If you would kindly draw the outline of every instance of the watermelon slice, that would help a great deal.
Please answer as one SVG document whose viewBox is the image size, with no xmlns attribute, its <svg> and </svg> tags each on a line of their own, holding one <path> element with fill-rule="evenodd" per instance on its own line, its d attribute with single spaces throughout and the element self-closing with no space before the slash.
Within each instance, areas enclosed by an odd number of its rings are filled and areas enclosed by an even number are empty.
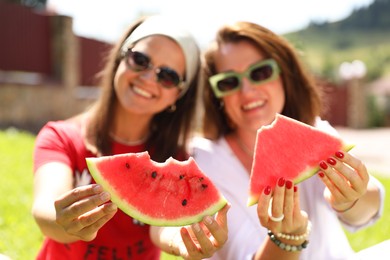
<svg viewBox="0 0 390 260">
<path fill-rule="evenodd" d="M 261 127 L 257 132 L 254 157 L 251 171 L 249 192 L 249 196 L 247 204 L 249 206 L 256 204 L 261 193 L 266 186 L 274 187 L 281 176 L 291 180 L 296 184 L 314 175 L 319 169 L 318 163 L 332 155 L 339 150 L 348 151 L 354 147 L 354 145 L 345 143 L 338 137 L 327 133 L 309 125 L 285 116 L 278 114 L 272 124 Z"/>
<path fill-rule="evenodd" d="M 163 163 L 158 163 L 150 159 L 148 152 L 141 152 L 99 157 L 100 158 L 86 158 L 87 164 L 90 171 L 96 182 L 100 184 L 103 188 L 111 194 L 112 201 L 117 204 L 120 209 L 130 216 L 144 223 L 157 226 L 182 226 L 198 222 L 206 215 L 212 215 L 222 208 L 227 202 L 223 196 L 216 187 L 204 173 L 200 170 L 192 157 L 185 161 L 180 161 L 170 158 Z"/>
</svg>

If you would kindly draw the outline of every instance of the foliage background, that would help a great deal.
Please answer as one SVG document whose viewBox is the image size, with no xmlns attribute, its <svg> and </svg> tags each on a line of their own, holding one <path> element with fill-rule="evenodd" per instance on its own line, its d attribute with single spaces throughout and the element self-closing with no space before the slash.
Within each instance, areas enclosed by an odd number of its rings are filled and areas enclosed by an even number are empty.
<svg viewBox="0 0 390 260">
<path fill-rule="evenodd" d="M 314 21 L 305 29 L 284 35 L 290 41 L 300 50 L 303 57 L 309 66 L 316 74 L 328 79 L 339 80 L 338 75 L 338 69 L 341 63 L 346 61 L 350 62 L 357 58 L 366 64 L 367 71 L 366 80 L 370 81 L 382 76 L 390 74 L 390 0 L 376 0 L 371 5 L 353 11 L 349 17 L 340 21 L 331 23 Z"/>
</svg>

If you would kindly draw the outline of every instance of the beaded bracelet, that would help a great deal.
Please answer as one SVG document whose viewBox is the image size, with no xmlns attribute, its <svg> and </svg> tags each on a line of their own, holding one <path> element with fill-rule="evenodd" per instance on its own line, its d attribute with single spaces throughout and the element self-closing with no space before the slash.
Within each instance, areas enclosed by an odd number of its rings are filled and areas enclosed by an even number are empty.
<svg viewBox="0 0 390 260">
<path fill-rule="evenodd" d="M 281 238 L 289 240 L 294 240 L 298 241 L 299 240 L 306 239 L 309 235 L 311 231 L 312 225 L 311 221 L 309 219 L 307 226 L 306 232 L 303 234 L 299 235 L 287 234 L 282 233 L 278 233 L 275 235 L 279 238 Z"/>
<path fill-rule="evenodd" d="M 302 244 L 297 246 L 295 245 L 291 245 L 281 242 L 275 235 L 272 231 L 268 230 L 268 234 L 270 238 L 270 240 L 280 248 L 283 250 L 290 252 L 293 252 L 300 251 L 307 247 L 307 246 L 309 242 L 308 240 L 305 240 Z"/>
</svg>

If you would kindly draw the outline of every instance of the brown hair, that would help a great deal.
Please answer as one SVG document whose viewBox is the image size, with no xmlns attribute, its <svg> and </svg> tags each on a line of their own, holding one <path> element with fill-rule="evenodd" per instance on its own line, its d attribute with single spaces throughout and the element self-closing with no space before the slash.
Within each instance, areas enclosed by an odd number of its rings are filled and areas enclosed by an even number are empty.
<svg viewBox="0 0 390 260">
<path fill-rule="evenodd" d="M 237 43 L 241 41 L 248 41 L 261 51 L 268 58 L 273 58 L 278 64 L 281 69 L 281 76 L 285 93 L 286 99 L 282 114 L 308 124 L 313 124 L 316 116 L 320 115 L 321 109 L 321 97 L 320 90 L 315 84 L 311 74 L 306 71 L 295 50 L 285 39 L 262 26 L 249 22 L 238 22 L 234 24 L 223 26 L 217 33 L 215 41 L 211 45 L 204 53 L 203 67 L 203 99 L 206 113 L 203 122 L 203 129 L 206 136 L 210 138 L 215 139 L 234 131 L 227 116 L 221 108 L 221 101 L 215 97 L 211 89 L 208 79 L 212 75 L 217 74 L 214 55 L 218 50 L 218 46 L 228 43 Z"/>
<path fill-rule="evenodd" d="M 165 110 L 159 113 L 154 116 L 150 125 L 150 134 L 146 144 L 147 151 L 154 150 L 151 153 L 151 158 L 156 161 L 162 162 L 171 156 L 175 157 L 179 156 L 183 157 L 187 150 L 186 143 L 192 128 L 193 119 L 195 114 L 195 106 L 196 102 L 199 68 L 198 66 L 196 74 L 186 93 L 176 101 L 176 111 L 171 111 Z M 115 45 L 106 58 L 106 64 L 103 70 L 100 74 L 101 84 L 101 95 L 94 105 L 92 111 L 86 131 L 88 139 L 91 141 L 92 145 L 96 147 L 98 154 L 103 155 L 110 155 L 112 142 L 109 136 L 109 128 L 112 123 L 115 105 L 118 101 L 114 89 L 114 77 L 121 60 L 121 47 L 130 34 L 144 21 L 146 17 L 140 19 L 133 24 L 129 28 Z"/>
</svg>

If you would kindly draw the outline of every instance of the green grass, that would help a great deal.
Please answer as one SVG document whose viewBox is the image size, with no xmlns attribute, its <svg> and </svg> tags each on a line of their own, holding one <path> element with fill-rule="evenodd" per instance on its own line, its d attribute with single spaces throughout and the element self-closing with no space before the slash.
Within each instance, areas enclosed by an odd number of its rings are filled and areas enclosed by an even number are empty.
<svg viewBox="0 0 390 260">
<path fill-rule="evenodd" d="M 35 136 L 25 132 L 20 132 L 14 129 L 4 131 L 0 131 L 0 169 L 1 173 L 0 190 L 2 197 L 0 201 L 0 254 L 4 254 L 9 256 L 14 260 L 28 260 L 34 258 L 41 244 L 43 238 L 31 215 L 33 177 L 32 168 L 32 153 Z M 386 203 L 390 200 L 390 193 L 388 192 L 385 197 L 386 202 L 383 217 L 374 225 L 361 231 L 351 234 L 346 232 L 352 246 L 356 250 L 360 250 L 385 240 L 389 238 L 390 230 L 390 203 Z M 390 191 L 390 179 L 377 176 L 384 185 L 387 191 Z M 180 259 L 163 253 L 162 260 L 168 260 Z"/>
<path fill-rule="evenodd" d="M 385 199 L 384 210 L 382 217 L 373 225 L 369 227 L 353 233 L 346 232 L 348 238 L 352 246 L 355 251 L 359 251 L 363 249 L 376 244 L 382 241 L 390 239 L 389 235 L 390 233 L 390 202 L 389 204 L 390 196 L 390 178 L 379 177 L 379 174 L 372 173 L 374 176 L 375 174 L 385 187 L 386 191 Z"/>
<path fill-rule="evenodd" d="M 0 204 L 0 253 L 10 256 L 13 260 L 22 259 L 34 259 L 42 240 L 42 236 L 31 215 L 33 177 L 32 170 L 32 152 L 35 137 L 30 134 L 18 131 L 14 129 L 0 132 L 0 169 L 1 173 L 0 190 L 1 197 Z"/>
</svg>

